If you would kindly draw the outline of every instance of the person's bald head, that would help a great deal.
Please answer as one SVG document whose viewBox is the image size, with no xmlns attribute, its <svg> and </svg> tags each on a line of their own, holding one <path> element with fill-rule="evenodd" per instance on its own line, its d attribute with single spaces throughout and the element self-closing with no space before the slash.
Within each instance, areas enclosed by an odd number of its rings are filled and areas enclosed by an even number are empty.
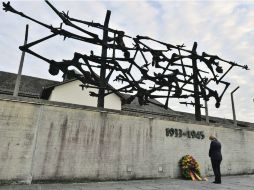
<svg viewBox="0 0 254 190">
<path fill-rule="evenodd" d="M 215 138 L 212 134 L 211 136 L 210 134 L 209 139 L 209 140 L 213 141 L 211 140 L 216 140 L 216 136 Z"/>
</svg>

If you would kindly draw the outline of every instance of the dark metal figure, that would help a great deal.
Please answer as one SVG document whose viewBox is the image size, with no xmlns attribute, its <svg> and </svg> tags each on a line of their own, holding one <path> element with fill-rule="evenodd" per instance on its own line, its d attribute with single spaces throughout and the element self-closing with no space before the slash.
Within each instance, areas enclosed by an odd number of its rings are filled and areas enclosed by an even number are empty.
<svg viewBox="0 0 254 190">
<path fill-rule="evenodd" d="M 149 99 L 160 98 L 165 99 L 164 108 L 168 109 L 169 98 L 194 98 L 195 102 L 180 102 L 189 105 L 195 105 L 195 110 L 196 120 L 201 120 L 200 103 L 200 97 L 207 101 L 213 96 L 216 101 L 215 106 L 218 108 L 224 94 L 230 83 L 223 81 L 224 76 L 235 66 L 248 69 L 247 65 L 242 66 L 236 63 L 222 59 L 215 55 L 210 55 L 204 52 L 200 55 L 196 53 L 197 45 L 195 41 L 192 50 L 185 49 L 185 45 L 173 45 L 156 40 L 146 36 L 141 36 L 131 37 L 127 35 L 122 31 L 116 30 L 108 27 L 110 15 L 110 11 L 108 11 L 105 19 L 104 25 L 97 23 L 80 20 L 70 17 L 68 13 L 58 11 L 48 0 L 45 1 L 60 18 L 62 22 L 59 28 L 46 24 L 28 16 L 23 13 L 16 10 L 9 3 L 3 3 L 3 10 L 12 12 L 28 19 L 50 30 L 52 34 L 43 38 L 19 47 L 23 51 L 29 53 L 49 63 L 49 74 L 56 75 L 61 71 L 65 74 L 71 75 L 82 82 L 82 90 L 84 87 L 99 88 L 98 93 L 91 92 L 90 95 L 98 98 L 98 108 L 104 108 L 104 97 L 112 93 L 121 92 L 132 94 L 129 98 L 124 101 L 124 103 L 131 103 L 137 97 L 140 105 L 144 105 L 149 103 L 156 104 Z M 73 58 L 69 60 L 57 61 L 48 59 L 31 50 L 31 47 L 58 35 L 63 36 L 64 39 L 69 38 L 100 46 L 102 47 L 102 51 L 101 56 L 95 55 L 93 51 L 88 55 L 75 52 Z M 100 29 L 103 31 L 103 39 L 100 39 L 98 35 L 78 26 L 77 23 Z M 222 84 L 225 85 L 224 89 L 221 94 L 209 87 L 210 81 L 214 81 L 218 85 Z M 116 76 L 113 81 L 121 81 L 123 85 L 117 89 L 108 84 L 114 72 Z M 76 29 L 83 33 L 84 36 L 71 32 L 62 28 L 63 24 Z M 165 49 L 155 49 L 150 46 L 149 42 L 156 43 Z M 224 73 L 221 63 L 225 63 L 231 65 Z M 133 46 L 129 47 L 124 44 L 126 39 L 133 41 Z M 69 69 L 70 66 L 75 67 L 82 75 L 76 73 Z M 108 56 L 107 49 L 113 49 L 112 56 Z M 122 56 L 116 56 L 116 51 L 124 53 Z M 94 70 L 99 68 L 100 70 L 99 77 Z M 142 57 L 143 61 L 137 58 L 138 53 Z M 200 66 L 206 67 L 207 71 L 200 69 Z M 190 84 L 195 88 L 189 88 Z M 81 59 L 85 63 L 80 63 Z M 109 37 L 110 34 L 115 37 Z"/>
</svg>

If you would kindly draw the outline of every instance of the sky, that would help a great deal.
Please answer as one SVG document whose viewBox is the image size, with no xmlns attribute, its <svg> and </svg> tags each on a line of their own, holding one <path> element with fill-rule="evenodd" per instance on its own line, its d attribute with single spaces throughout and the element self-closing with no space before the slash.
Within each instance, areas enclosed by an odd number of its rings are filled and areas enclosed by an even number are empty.
<svg viewBox="0 0 254 190">
<path fill-rule="evenodd" d="M 224 118 L 233 119 L 230 93 L 238 86 L 241 86 L 234 94 L 235 107 L 237 120 L 254 122 L 254 84 L 254 1 L 147 1 L 118 0 L 112 1 L 63 1 L 59 0 L 57 1 L 49 1 L 60 11 L 69 11 L 69 16 L 85 20 L 103 23 L 107 9 L 111 11 L 109 27 L 124 31 L 131 36 L 141 35 L 146 36 L 168 43 L 176 45 L 183 44 L 191 50 L 194 41 L 198 43 L 197 53 L 206 52 L 213 55 L 217 55 L 227 60 L 235 62 L 242 65 L 248 65 L 250 70 L 247 71 L 241 68 L 234 67 L 224 79 L 231 83 L 223 98 L 219 109 L 215 108 L 215 101 L 211 100 L 208 104 L 209 111 L 209 115 Z M 30 42 L 50 34 L 48 30 L 19 16 L 9 12 L 4 12 L 1 8 L 0 13 L 0 70 L 8 72 L 17 73 L 21 56 L 21 52 L 18 47 L 24 43 L 25 24 L 29 24 L 29 34 L 28 41 Z M 59 60 L 72 58 L 74 50 L 81 53 L 88 52 L 89 46 L 72 41 L 68 39 L 64 41 L 60 36 L 47 42 L 34 47 L 34 50 L 48 57 Z M 56 27 L 60 25 L 61 20 L 53 12 L 44 1 L 26 1 L 16 0 L 10 2 L 14 8 L 32 17 Z M 48 64 L 26 53 L 22 74 L 27 75 L 61 81 L 61 74 L 52 77 L 48 72 Z M 182 105 L 175 99 L 169 101 L 169 107 L 174 110 L 194 113 L 194 107 Z"/>
</svg>

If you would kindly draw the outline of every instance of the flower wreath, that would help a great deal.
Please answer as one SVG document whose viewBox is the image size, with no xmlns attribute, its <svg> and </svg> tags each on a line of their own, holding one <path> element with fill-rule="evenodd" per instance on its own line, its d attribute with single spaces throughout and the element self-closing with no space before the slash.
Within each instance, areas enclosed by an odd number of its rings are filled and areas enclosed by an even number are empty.
<svg viewBox="0 0 254 190">
<path fill-rule="evenodd" d="M 198 162 L 190 155 L 186 155 L 184 156 L 180 159 L 179 164 L 181 171 L 182 177 L 186 179 L 192 179 L 193 181 L 193 175 L 195 175 L 194 179 L 196 176 L 200 176 L 200 168 Z"/>
</svg>

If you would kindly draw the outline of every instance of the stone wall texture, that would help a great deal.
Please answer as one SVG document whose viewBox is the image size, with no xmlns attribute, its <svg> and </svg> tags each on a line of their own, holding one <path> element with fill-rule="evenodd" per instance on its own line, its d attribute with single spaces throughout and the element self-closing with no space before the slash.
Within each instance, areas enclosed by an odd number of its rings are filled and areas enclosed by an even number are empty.
<svg viewBox="0 0 254 190">
<path fill-rule="evenodd" d="M 254 173 L 254 151 L 253 147 L 254 131 L 237 130 L 220 126 L 211 126 L 179 122 L 146 117 L 129 115 L 119 112 L 101 112 L 97 110 L 92 110 L 77 108 L 71 108 L 67 106 L 55 106 L 51 104 L 0 99 L 0 182 L 14 181 L 28 183 L 32 181 L 55 180 L 84 180 L 113 180 L 170 177 L 174 178 L 180 175 L 178 164 L 179 159 L 186 154 L 191 154 L 200 163 L 202 176 L 213 174 L 208 153 L 210 142 L 208 138 L 210 134 L 216 135 L 222 144 L 223 161 L 221 167 L 222 174 L 241 174 Z M 182 129 L 182 131 L 204 131 L 205 139 L 182 137 L 166 136 L 166 128 Z"/>
</svg>

